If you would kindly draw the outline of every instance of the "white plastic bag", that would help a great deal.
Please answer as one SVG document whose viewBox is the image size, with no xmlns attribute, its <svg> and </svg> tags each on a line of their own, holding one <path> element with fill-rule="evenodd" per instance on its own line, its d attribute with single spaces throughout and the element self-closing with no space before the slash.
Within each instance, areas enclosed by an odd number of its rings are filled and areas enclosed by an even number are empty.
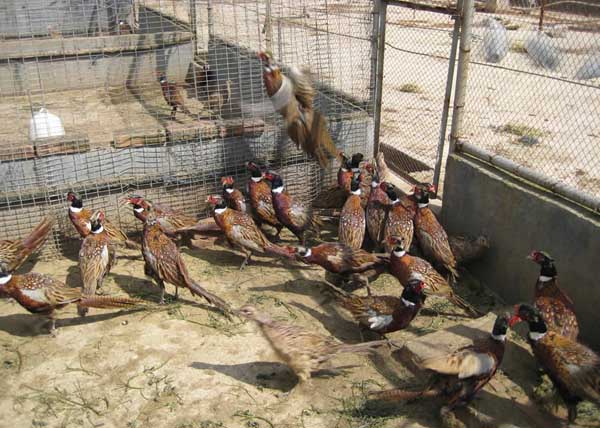
<svg viewBox="0 0 600 428">
<path fill-rule="evenodd" d="M 61 119 L 57 116 L 48 112 L 45 108 L 41 108 L 38 112 L 34 113 L 32 118 L 30 121 L 30 140 L 35 140 L 41 138 L 64 136 L 65 134 Z"/>
<path fill-rule="evenodd" d="M 578 71 L 575 76 L 576 79 L 585 80 L 600 77 L 600 54 L 596 54 L 596 55 L 588 57 L 586 61 L 582 65 Z"/>
<path fill-rule="evenodd" d="M 498 63 L 505 57 L 509 49 L 508 37 L 506 28 L 504 27 L 502 23 L 492 18 L 490 18 L 487 23 L 487 27 L 484 34 L 483 41 L 485 59 L 487 62 Z"/>
</svg>

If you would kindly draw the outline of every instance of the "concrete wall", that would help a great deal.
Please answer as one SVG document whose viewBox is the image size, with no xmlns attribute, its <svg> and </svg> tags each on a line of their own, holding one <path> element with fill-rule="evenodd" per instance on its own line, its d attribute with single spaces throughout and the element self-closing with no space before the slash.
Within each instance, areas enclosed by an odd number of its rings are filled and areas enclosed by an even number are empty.
<svg viewBox="0 0 600 428">
<path fill-rule="evenodd" d="M 496 170 L 492 170 L 483 164 L 459 154 L 449 156 L 446 168 L 442 220 L 449 233 L 486 234 L 490 239 L 492 247 L 486 257 L 471 267 L 473 273 L 510 304 L 531 301 L 539 267 L 525 258 L 533 249 L 545 250 L 555 258 L 561 287 L 569 294 L 574 301 L 581 326 L 581 340 L 596 350 L 600 350 L 600 331 L 596 326 L 600 304 L 600 216 L 531 186 Z"/>
</svg>

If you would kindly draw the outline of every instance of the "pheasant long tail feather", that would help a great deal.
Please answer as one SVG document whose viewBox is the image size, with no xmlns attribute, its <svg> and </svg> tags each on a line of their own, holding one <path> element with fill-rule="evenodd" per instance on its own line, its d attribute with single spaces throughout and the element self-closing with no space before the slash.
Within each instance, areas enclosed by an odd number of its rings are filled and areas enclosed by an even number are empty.
<svg viewBox="0 0 600 428">
<path fill-rule="evenodd" d="M 223 299 L 208 291 L 204 288 L 195 282 L 190 280 L 187 285 L 191 292 L 196 295 L 204 297 L 207 301 L 213 305 L 221 310 L 225 315 L 231 313 L 231 308 Z"/>
<path fill-rule="evenodd" d="M 81 300 L 78 302 L 78 306 L 92 308 L 132 308 L 141 307 L 147 303 L 143 300 L 124 297 L 104 296 L 95 296 L 82 296 Z"/>
<path fill-rule="evenodd" d="M 437 390 L 413 391 L 407 391 L 399 389 L 393 389 L 391 390 L 378 391 L 369 393 L 369 398 L 373 399 L 394 401 L 409 400 L 424 397 L 434 397 L 441 393 Z"/>
<path fill-rule="evenodd" d="M 267 241 L 267 242 L 264 248 L 266 252 L 272 254 L 277 255 L 291 259 L 295 258 L 295 249 L 291 247 L 285 246 L 281 246 L 271 243 Z"/>
<path fill-rule="evenodd" d="M 332 291 L 335 295 L 337 298 L 338 296 L 341 300 L 345 300 L 343 299 L 351 297 L 350 293 L 349 293 L 326 280 L 322 281 L 327 285 L 328 289 Z"/>
<path fill-rule="evenodd" d="M 54 223 L 52 219 L 46 217 L 37 225 L 27 237 L 23 239 L 23 246 L 31 252 L 35 251 L 40 248 L 45 241 Z"/>
<path fill-rule="evenodd" d="M 370 353 L 375 349 L 384 346 L 389 345 L 389 340 L 378 340 L 364 343 L 354 344 L 342 344 L 335 350 L 339 353 Z"/>
<path fill-rule="evenodd" d="M 310 139 L 313 153 L 319 162 L 322 168 L 326 168 L 328 165 L 329 156 L 340 160 L 340 152 L 335 145 L 328 130 L 326 122 L 323 116 L 319 112 L 315 111 L 313 113 L 313 119 Z"/>
<path fill-rule="evenodd" d="M 141 249 L 141 245 L 138 243 L 129 239 L 128 239 L 124 242 L 126 247 L 130 249 L 139 250 Z"/>
<path fill-rule="evenodd" d="M 470 316 L 476 318 L 482 316 L 483 314 L 459 296 L 453 293 L 449 298 L 452 303 L 461 308 Z"/>
</svg>

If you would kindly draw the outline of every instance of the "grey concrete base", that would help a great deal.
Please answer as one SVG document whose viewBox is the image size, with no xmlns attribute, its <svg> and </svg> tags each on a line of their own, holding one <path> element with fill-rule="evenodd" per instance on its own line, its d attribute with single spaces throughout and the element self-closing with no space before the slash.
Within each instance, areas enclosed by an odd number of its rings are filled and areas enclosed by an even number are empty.
<svg viewBox="0 0 600 428">
<path fill-rule="evenodd" d="M 600 305 L 600 217 L 582 208 L 530 186 L 497 170 L 492 170 L 483 164 L 459 154 L 449 156 L 446 168 L 442 221 L 450 234 L 488 235 L 491 243 L 491 249 L 484 258 L 471 266 L 472 272 L 509 303 L 530 302 L 533 297 L 533 288 L 539 273 L 539 267 L 525 257 L 533 250 L 545 250 L 555 258 L 561 287 L 573 298 L 581 327 L 581 341 L 600 351 L 600 332 L 597 328 L 598 312 Z"/>
</svg>

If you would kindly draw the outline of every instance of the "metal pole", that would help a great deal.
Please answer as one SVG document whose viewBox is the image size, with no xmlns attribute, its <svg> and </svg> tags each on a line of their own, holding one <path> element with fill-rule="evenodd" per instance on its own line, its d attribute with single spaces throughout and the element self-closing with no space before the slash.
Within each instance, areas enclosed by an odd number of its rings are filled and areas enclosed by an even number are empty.
<svg viewBox="0 0 600 428">
<path fill-rule="evenodd" d="M 474 8 L 474 4 L 473 0 L 463 0 L 462 8 L 459 11 L 462 16 L 460 42 L 454 100 L 450 138 L 450 152 L 454 152 L 456 144 L 459 140 L 461 135 L 465 104 L 468 76 L 471 48 L 472 24 Z"/>
<path fill-rule="evenodd" d="M 384 0 L 375 0 L 375 10 L 378 15 L 377 23 L 373 40 L 374 45 L 377 49 L 375 73 L 374 116 L 374 157 L 380 152 L 380 137 L 381 119 L 384 65 L 385 43 L 386 20 L 387 4 Z"/>
<path fill-rule="evenodd" d="M 453 36 L 449 60 L 446 88 L 442 116 L 436 161 L 434 171 L 433 183 L 436 189 L 438 189 L 439 182 L 447 129 L 450 105 L 452 94 L 452 89 L 454 81 L 454 74 L 456 63 L 456 58 L 461 25 L 460 13 L 453 17 L 454 21 Z M 461 10 L 462 1 L 458 1 L 457 10 Z"/>
<path fill-rule="evenodd" d="M 539 22 L 539 31 L 542 31 L 543 29 L 543 25 L 545 8 L 546 0 L 541 0 L 541 4 Z"/>
<path fill-rule="evenodd" d="M 209 39 L 209 43 L 213 38 L 214 34 L 214 24 L 213 11 L 212 0 L 207 0 L 207 23 Z"/>
<path fill-rule="evenodd" d="M 192 42 L 193 46 L 194 58 L 198 53 L 198 42 L 197 23 L 196 0 L 190 0 L 190 11 L 189 9 L 190 17 L 190 23 L 192 34 Z"/>
<path fill-rule="evenodd" d="M 267 51 L 273 54 L 273 49 L 272 42 L 273 38 L 272 17 L 272 0 L 266 0 L 265 4 L 266 8 L 265 15 L 264 29 L 263 31 L 265 34 L 265 43 Z"/>
</svg>

